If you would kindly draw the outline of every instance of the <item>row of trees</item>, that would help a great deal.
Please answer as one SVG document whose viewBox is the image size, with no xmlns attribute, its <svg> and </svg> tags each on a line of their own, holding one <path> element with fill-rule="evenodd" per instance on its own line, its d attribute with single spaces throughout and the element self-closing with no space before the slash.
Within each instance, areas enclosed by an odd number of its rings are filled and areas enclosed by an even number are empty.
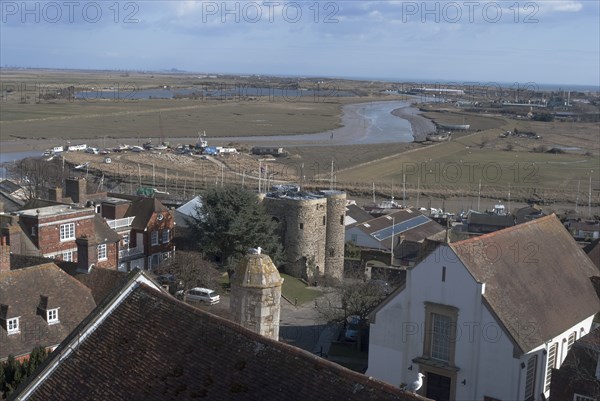
<svg viewBox="0 0 600 401">
<path fill-rule="evenodd" d="M 7 361 L 4 362 L 0 362 L 0 397 L 3 399 L 7 398 L 18 386 L 34 373 L 37 368 L 47 357 L 49 353 L 44 347 L 37 347 L 32 350 L 28 360 L 20 362 L 16 360 L 13 355 L 9 355 Z"/>
</svg>

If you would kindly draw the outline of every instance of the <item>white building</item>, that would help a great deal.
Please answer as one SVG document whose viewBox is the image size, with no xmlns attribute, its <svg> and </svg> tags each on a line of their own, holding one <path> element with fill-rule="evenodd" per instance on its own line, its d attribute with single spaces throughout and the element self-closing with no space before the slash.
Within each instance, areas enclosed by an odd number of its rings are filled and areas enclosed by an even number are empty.
<svg viewBox="0 0 600 401">
<path fill-rule="evenodd" d="M 451 244 L 439 243 L 432 245 L 421 261 L 407 271 L 407 282 L 373 312 L 371 322 L 368 375 L 395 385 L 414 382 L 419 372 L 426 375 L 420 394 L 435 400 L 541 400 L 549 395 L 551 368 L 558 368 L 575 340 L 591 331 L 594 316 L 600 309 L 600 302 L 589 278 L 599 274 L 598 269 L 578 246 L 556 217 L 552 215 L 503 230 Z"/>
</svg>

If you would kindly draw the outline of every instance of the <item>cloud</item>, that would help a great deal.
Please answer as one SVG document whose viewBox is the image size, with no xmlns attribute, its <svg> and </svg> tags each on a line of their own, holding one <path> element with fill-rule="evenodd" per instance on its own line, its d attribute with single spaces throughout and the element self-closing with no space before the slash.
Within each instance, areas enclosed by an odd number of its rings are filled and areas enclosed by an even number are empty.
<svg viewBox="0 0 600 401">
<path fill-rule="evenodd" d="M 542 11 L 548 10 L 550 12 L 578 12 L 582 10 L 583 6 L 582 2 L 574 0 L 553 0 L 551 1 L 546 1 L 538 3 Z"/>
</svg>

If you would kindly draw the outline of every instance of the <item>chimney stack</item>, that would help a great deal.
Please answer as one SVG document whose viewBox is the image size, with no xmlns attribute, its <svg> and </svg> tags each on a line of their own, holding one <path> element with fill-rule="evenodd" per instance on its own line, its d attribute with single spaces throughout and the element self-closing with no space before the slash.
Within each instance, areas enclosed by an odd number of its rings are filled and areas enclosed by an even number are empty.
<svg viewBox="0 0 600 401">
<path fill-rule="evenodd" d="M 49 200 L 59 202 L 61 202 L 63 198 L 62 189 L 62 187 L 55 187 L 49 189 Z"/>
<path fill-rule="evenodd" d="M 77 178 L 68 178 L 65 183 L 66 185 L 66 189 L 65 193 L 66 197 L 70 197 L 74 203 L 84 203 L 86 200 L 86 180 L 82 178 L 81 179 Z"/>
<path fill-rule="evenodd" d="M 10 270 L 10 247 L 7 243 L 7 237 L 5 236 L 1 236 L 0 239 L 0 273 L 5 272 Z"/>
</svg>

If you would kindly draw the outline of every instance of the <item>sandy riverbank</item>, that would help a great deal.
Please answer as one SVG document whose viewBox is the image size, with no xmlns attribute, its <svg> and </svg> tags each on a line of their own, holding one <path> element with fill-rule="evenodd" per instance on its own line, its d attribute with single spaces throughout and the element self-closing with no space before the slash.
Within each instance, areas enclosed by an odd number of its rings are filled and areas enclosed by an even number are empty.
<svg viewBox="0 0 600 401">
<path fill-rule="evenodd" d="M 391 114 L 406 120 L 410 123 L 415 143 L 416 142 L 421 142 L 425 141 L 427 135 L 436 132 L 436 125 L 430 120 L 420 115 L 420 111 L 418 109 L 411 107 L 406 107 L 393 110 Z"/>
</svg>

